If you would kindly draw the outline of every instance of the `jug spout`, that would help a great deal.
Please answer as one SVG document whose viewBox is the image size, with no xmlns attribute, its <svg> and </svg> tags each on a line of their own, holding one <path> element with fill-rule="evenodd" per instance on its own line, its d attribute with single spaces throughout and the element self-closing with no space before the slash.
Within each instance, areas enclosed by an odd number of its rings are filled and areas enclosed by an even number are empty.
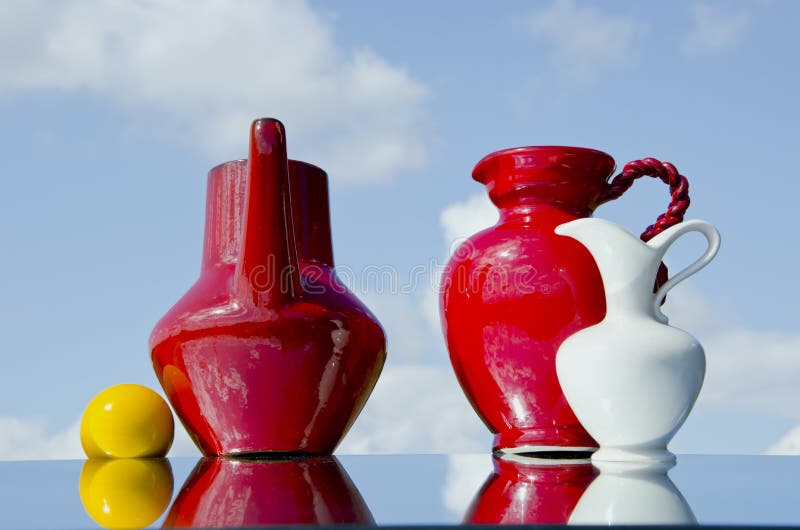
<svg viewBox="0 0 800 530">
<path fill-rule="evenodd" d="M 240 298 L 248 299 L 257 307 L 278 307 L 291 301 L 301 293 L 299 272 L 290 211 L 288 181 L 288 164 L 285 131 L 281 121 L 265 118 L 254 121 L 251 127 L 242 244 L 238 263 L 235 288 Z"/>
</svg>

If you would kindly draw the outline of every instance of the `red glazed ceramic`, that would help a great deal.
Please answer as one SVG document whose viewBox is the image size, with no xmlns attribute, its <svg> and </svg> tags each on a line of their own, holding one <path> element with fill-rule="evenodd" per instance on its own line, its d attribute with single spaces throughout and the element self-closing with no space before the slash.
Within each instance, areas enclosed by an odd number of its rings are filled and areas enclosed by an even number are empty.
<svg viewBox="0 0 800 530">
<path fill-rule="evenodd" d="M 309 458 L 271 461 L 218 458 L 201 459 L 174 501 L 163 527 L 220 528 L 253 527 L 269 525 L 326 525 L 353 524 L 374 525 L 374 520 L 366 504 L 355 486 L 337 460 L 332 457 L 313 457 Z"/>
<path fill-rule="evenodd" d="M 443 328 L 455 372 L 471 404 L 494 435 L 494 449 L 511 452 L 593 450 L 597 444 L 582 427 L 564 397 L 556 375 L 555 355 L 561 343 L 574 332 L 600 322 L 605 314 L 605 296 L 599 271 L 590 253 L 575 240 L 554 234 L 556 226 L 578 218 L 590 216 L 598 205 L 621 195 L 638 176 L 656 176 L 671 186 L 672 201 L 668 210 L 641 236 L 646 239 L 681 220 L 688 205 L 688 182 L 671 164 L 649 159 L 631 162 L 617 178 L 608 182 L 616 163 L 608 154 L 591 149 L 568 147 L 523 147 L 496 152 L 485 157 L 474 167 L 473 179 L 485 185 L 491 200 L 501 210 L 498 224 L 470 237 L 455 252 L 444 272 L 440 299 Z"/>
<path fill-rule="evenodd" d="M 364 305 L 338 281 L 333 270 L 326 173 L 310 164 L 287 160 L 284 128 L 278 120 L 262 119 L 252 123 L 249 160 L 228 162 L 209 172 L 204 251 L 200 278 L 157 324 L 150 339 L 154 369 L 175 411 L 204 455 L 244 455 L 252 453 L 330 454 L 358 415 L 377 380 L 385 359 L 385 338 L 379 323 Z"/>
<path fill-rule="evenodd" d="M 549 462 L 538 459 L 526 459 L 522 457 L 500 458 L 494 457 L 494 473 L 489 477 L 473 501 L 463 521 L 470 524 L 566 524 L 581 497 L 598 474 L 597 470 L 587 461 L 576 463 L 559 463 L 555 460 Z"/>
</svg>

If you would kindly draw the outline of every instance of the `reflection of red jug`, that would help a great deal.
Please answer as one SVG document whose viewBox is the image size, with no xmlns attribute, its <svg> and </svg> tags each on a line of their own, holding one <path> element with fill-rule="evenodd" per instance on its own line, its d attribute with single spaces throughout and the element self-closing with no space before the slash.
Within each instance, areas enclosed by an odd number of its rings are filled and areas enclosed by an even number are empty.
<svg viewBox="0 0 800 530">
<path fill-rule="evenodd" d="M 164 523 L 164 527 L 242 527 L 267 525 L 320 524 L 374 524 L 373 518 L 365 502 L 345 471 L 335 457 L 311 457 L 298 459 L 274 460 L 251 460 L 220 458 L 206 458 L 199 462 L 176 498 Z"/>
<path fill-rule="evenodd" d="M 154 369 L 179 417 L 205 455 L 223 455 L 268 452 L 322 454 L 331 453 L 362 409 L 379 375 L 385 359 L 385 336 L 375 317 L 338 280 L 333 270 L 326 176 L 322 170 L 304 162 L 287 161 L 284 128 L 277 120 L 264 119 L 253 122 L 249 161 L 233 161 L 216 167 L 209 173 L 204 253 L 200 278 L 155 327 L 150 339 Z"/>
<path fill-rule="evenodd" d="M 670 185 L 672 201 L 668 210 L 642 236 L 645 240 L 681 220 L 688 205 L 688 184 L 672 165 L 649 158 L 627 164 L 622 174 L 609 183 L 615 162 L 608 154 L 596 150 L 570 147 L 524 147 L 495 152 L 482 159 L 473 170 L 473 178 L 486 186 L 490 198 L 500 211 L 499 223 L 470 237 L 455 251 L 442 277 L 441 313 L 444 332 L 454 370 L 468 399 L 494 435 L 494 449 L 516 452 L 595 449 L 596 443 L 580 424 L 561 391 L 556 374 L 555 356 L 559 346 L 571 334 L 602 321 L 606 311 L 603 284 L 592 255 L 573 239 L 554 234 L 554 227 L 577 218 L 590 216 L 597 206 L 622 194 L 638 176 L 656 176 Z"/>
<path fill-rule="evenodd" d="M 559 464 L 557 459 L 550 461 L 521 457 L 511 456 L 507 457 L 494 457 L 494 472 L 487 480 L 473 501 L 464 519 L 464 523 L 481 524 L 566 524 L 571 514 L 582 495 L 598 474 L 597 470 L 587 461 L 583 462 Z"/>
</svg>

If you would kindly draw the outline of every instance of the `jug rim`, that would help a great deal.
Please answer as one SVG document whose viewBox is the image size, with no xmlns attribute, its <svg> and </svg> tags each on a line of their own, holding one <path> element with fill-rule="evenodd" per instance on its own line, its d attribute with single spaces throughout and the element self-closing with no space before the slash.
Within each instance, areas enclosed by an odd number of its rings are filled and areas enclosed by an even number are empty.
<svg viewBox="0 0 800 530">
<path fill-rule="evenodd" d="M 248 161 L 246 158 L 241 158 L 222 162 L 212 167 L 209 171 L 209 173 L 213 173 L 230 166 L 246 165 Z M 320 172 L 327 175 L 326 171 L 317 165 L 300 160 L 290 159 L 288 161 L 290 165 L 300 166 L 313 172 Z"/>
<path fill-rule="evenodd" d="M 614 170 L 616 164 L 612 156 L 603 151 L 591 148 L 574 146 L 554 145 L 543 145 L 541 146 L 524 146 L 507 148 L 492 152 L 480 159 L 474 167 L 472 173 L 473 179 L 484 184 L 493 177 L 493 171 L 486 171 L 491 166 L 497 164 L 501 158 L 511 158 L 508 164 L 502 164 L 510 169 L 535 169 L 539 167 L 551 167 L 555 164 L 555 160 L 535 160 L 531 158 L 514 157 L 514 155 L 545 153 L 556 155 L 569 156 L 582 155 L 588 158 L 599 159 L 605 162 L 602 166 L 608 166 L 608 175 Z"/>
</svg>

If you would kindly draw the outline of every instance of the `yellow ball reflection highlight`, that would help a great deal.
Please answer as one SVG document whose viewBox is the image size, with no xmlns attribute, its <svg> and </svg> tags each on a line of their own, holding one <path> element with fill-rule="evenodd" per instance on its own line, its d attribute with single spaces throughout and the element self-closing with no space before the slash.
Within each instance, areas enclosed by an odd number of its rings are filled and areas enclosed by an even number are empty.
<svg viewBox="0 0 800 530">
<path fill-rule="evenodd" d="M 89 459 L 83 466 L 80 477 L 79 490 L 82 503 L 89 516 L 98 524 L 108 529 L 135 528 L 143 528 L 155 522 L 168 506 L 171 499 L 173 488 L 173 477 L 171 467 L 168 461 L 163 459 Z"/>
<path fill-rule="evenodd" d="M 143 386 L 134 384 L 122 384 L 105 389 L 92 399 L 85 410 L 81 422 L 81 442 L 84 450 L 89 458 L 119 458 L 164 457 L 171 446 L 174 436 L 174 421 L 169 406 L 156 392 Z"/>
</svg>

